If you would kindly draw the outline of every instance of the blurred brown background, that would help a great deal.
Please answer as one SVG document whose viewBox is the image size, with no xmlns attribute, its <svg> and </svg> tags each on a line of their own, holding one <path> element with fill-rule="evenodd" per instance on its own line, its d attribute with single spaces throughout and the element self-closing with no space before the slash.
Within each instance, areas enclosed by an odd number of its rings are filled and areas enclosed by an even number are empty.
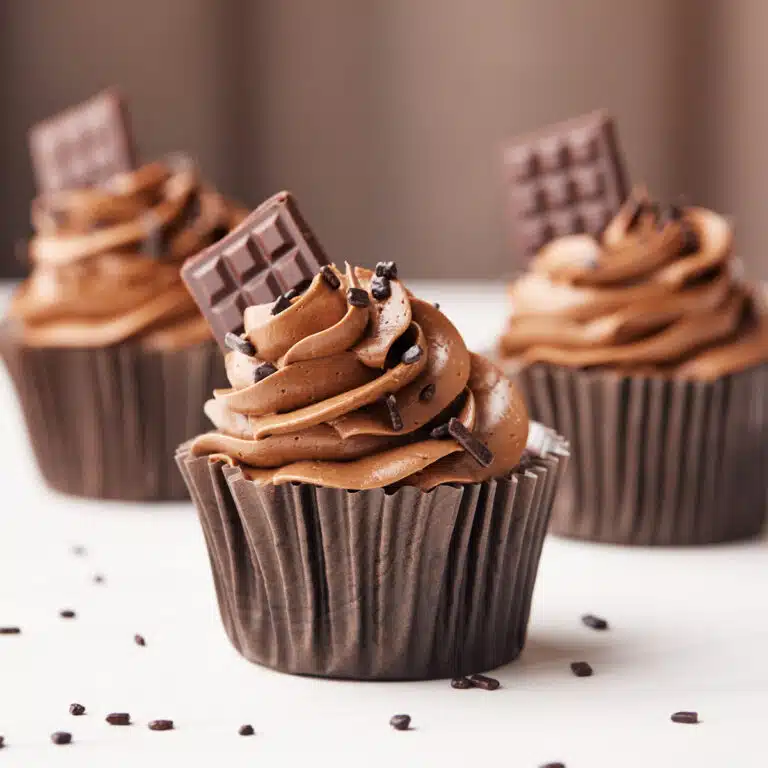
<svg viewBox="0 0 768 768">
<path fill-rule="evenodd" d="M 768 256 L 764 252 L 768 220 L 762 209 L 763 176 L 768 165 L 768 95 L 765 83 L 767 0 L 256 0 L 57 0 L 0 0 L 0 274 L 19 274 L 12 244 L 28 233 L 28 206 L 33 190 L 25 136 L 29 125 L 113 83 L 120 86 L 130 101 L 136 137 L 144 159 L 175 149 L 190 151 L 221 189 L 252 205 L 281 187 L 293 189 L 334 259 L 366 263 L 396 257 L 412 277 L 495 277 L 515 266 L 505 239 L 498 148 L 503 138 L 604 105 L 616 115 L 633 180 L 645 180 L 660 199 L 684 196 L 736 216 L 738 249 L 753 273 L 768 278 Z"/>
</svg>

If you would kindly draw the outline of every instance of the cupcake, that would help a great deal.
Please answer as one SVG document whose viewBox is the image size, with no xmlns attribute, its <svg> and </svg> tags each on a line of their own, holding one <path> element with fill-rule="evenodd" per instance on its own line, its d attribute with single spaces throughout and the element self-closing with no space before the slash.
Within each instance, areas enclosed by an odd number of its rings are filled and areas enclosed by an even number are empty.
<svg viewBox="0 0 768 768">
<path fill-rule="evenodd" d="M 578 234 L 556 238 L 541 249 L 524 274 L 510 284 L 512 315 L 498 346 L 503 367 L 522 387 L 531 415 L 568 436 L 575 454 L 552 514 L 551 530 L 556 534 L 595 541 L 640 545 L 690 545 L 715 543 L 754 536 L 761 530 L 766 516 L 765 470 L 768 465 L 768 322 L 759 288 L 745 282 L 734 259 L 730 222 L 708 209 L 672 205 L 662 209 L 636 190 L 600 235 Z"/>
<path fill-rule="evenodd" d="M 394 263 L 378 264 L 375 274 L 362 268 L 324 266 L 303 292 L 244 309 L 242 334 L 229 336 L 225 365 L 231 387 L 215 391 L 204 408 L 215 429 L 180 447 L 176 457 L 199 513 L 209 551 L 222 621 L 232 644 L 246 659 L 289 673 L 360 679 L 416 679 L 457 676 L 498 666 L 514 659 L 523 647 L 536 572 L 551 505 L 567 456 L 566 444 L 551 431 L 529 423 L 525 405 L 514 387 L 491 362 L 468 351 L 458 331 L 438 308 L 411 295 L 397 277 Z"/>
<path fill-rule="evenodd" d="M 36 457 L 45 480 L 56 490 L 83 496 L 127 500 L 186 499 L 186 490 L 169 461 L 177 444 L 205 428 L 199 412 L 212 386 L 225 382 L 216 343 L 181 281 L 179 268 L 184 259 L 220 238 L 243 217 L 241 211 L 202 181 L 193 163 L 187 157 L 176 156 L 99 178 L 99 185 L 68 187 L 44 182 L 63 178 L 38 166 L 40 186 L 45 189 L 32 204 L 33 236 L 28 247 L 32 271 L 12 299 L 7 317 L 0 328 L 0 350 L 17 390 Z M 78 108 L 60 120 L 79 118 Z"/>
</svg>

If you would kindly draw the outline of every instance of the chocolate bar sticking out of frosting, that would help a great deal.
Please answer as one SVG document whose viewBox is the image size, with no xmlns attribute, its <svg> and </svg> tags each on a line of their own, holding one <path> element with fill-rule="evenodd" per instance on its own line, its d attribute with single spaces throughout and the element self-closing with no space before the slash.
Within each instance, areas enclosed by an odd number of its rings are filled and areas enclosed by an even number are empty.
<svg viewBox="0 0 768 768">
<path fill-rule="evenodd" d="M 240 334 L 243 330 L 243 312 L 249 305 L 272 303 L 287 291 L 311 279 L 328 261 L 324 250 L 302 216 L 292 195 L 282 191 L 266 201 L 221 240 L 185 262 L 180 274 L 222 348 L 227 333 Z"/>
<path fill-rule="evenodd" d="M 512 140 L 505 145 L 503 158 L 513 241 L 519 259 L 526 263 L 542 247 L 558 236 L 585 232 L 598 236 L 628 196 L 627 176 L 618 143 L 617 134 L 613 119 L 604 111 L 597 111 L 574 119 L 547 127 L 535 133 Z"/>
<path fill-rule="evenodd" d="M 116 174 L 132 170 L 135 165 L 135 153 L 125 104 L 116 89 L 108 89 L 79 104 L 34 126 L 29 132 L 29 149 L 38 190 L 43 193 L 65 189 L 79 188 L 103 184 Z"/>
</svg>

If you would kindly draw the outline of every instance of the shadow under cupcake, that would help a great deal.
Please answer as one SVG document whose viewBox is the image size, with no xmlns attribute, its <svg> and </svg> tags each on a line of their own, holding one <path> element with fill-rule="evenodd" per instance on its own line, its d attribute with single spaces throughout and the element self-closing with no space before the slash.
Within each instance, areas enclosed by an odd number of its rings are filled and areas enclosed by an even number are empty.
<svg viewBox="0 0 768 768">
<path fill-rule="evenodd" d="M 416 679 L 457 676 L 496 667 L 517 657 L 524 644 L 533 587 L 549 514 L 568 455 L 566 444 L 551 431 L 529 423 L 524 404 L 510 382 L 486 359 L 470 354 L 456 329 L 437 308 L 410 295 L 399 281 L 394 263 L 379 264 L 375 274 L 361 268 L 324 266 L 305 290 L 245 308 L 243 329 L 227 334 L 226 366 L 231 388 L 217 391 L 205 410 L 217 428 L 180 447 L 176 458 L 198 510 L 209 551 L 221 616 L 230 641 L 247 659 L 285 672 L 355 679 Z M 230 238 L 273 242 L 267 231 L 277 219 L 286 222 L 288 195 L 265 202 Z M 186 278 L 194 294 L 200 295 L 196 277 L 228 252 L 226 241 L 184 266 Z M 304 222 L 294 231 L 308 234 Z"/>
</svg>

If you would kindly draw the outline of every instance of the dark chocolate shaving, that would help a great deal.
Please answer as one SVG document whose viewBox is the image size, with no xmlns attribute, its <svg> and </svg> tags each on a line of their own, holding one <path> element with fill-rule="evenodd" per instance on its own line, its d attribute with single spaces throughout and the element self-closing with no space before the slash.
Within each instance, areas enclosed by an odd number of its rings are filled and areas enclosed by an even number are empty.
<svg viewBox="0 0 768 768">
<path fill-rule="evenodd" d="M 680 711 L 672 714 L 671 717 L 672 722 L 686 724 L 697 724 L 699 721 L 697 712 L 693 711 Z"/>
<path fill-rule="evenodd" d="M 493 461 L 493 454 L 488 447 L 479 440 L 456 418 L 452 417 L 447 424 L 441 425 L 433 429 L 430 434 L 433 439 L 445 439 L 449 437 L 453 438 L 463 449 L 483 467 L 488 467 Z"/>
<path fill-rule="evenodd" d="M 300 295 L 300 292 L 296 288 L 292 288 L 283 294 L 285 298 L 290 301 Z"/>
<path fill-rule="evenodd" d="M 17 635 L 21 633 L 20 627 L 12 626 L 6 626 L 4 627 L 0 627 L 0 635 Z"/>
<path fill-rule="evenodd" d="M 401 358 L 401 362 L 406 365 L 410 365 L 415 363 L 422 357 L 423 351 L 419 345 L 413 345 L 405 350 Z"/>
<path fill-rule="evenodd" d="M 111 713 L 107 715 L 105 719 L 107 723 L 111 725 L 120 726 L 127 726 L 131 724 L 130 718 L 130 714 L 125 712 L 120 713 Z"/>
<path fill-rule="evenodd" d="M 570 665 L 572 671 L 575 676 L 580 677 L 585 677 L 592 676 L 593 672 L 592 667 L 588 663 L 583 661 L 573 662 Z"/>
<path fill-rule="evenodd" d="M 389 279 L 383 275 L 379 277 L 374 277 L 371 283 L 371 293 L 376 300 L 385 300 L 391 296 L 391 287 Z"/>
<path fill-rule="evenodd" d="M 425 386 L 420 392 L 419 396 L 419 400 L 426 403 L 432 400 L 434 396 L 436 387 L 434 383 L 430 383 Z"/>
<path fill-rule="evenodd" d="M 397 279 L 397 267 L 396 262 L 392 261 L 386 262 L 377 262 L 375 269 L 375 275 L 378 277 L 384 277 L 390 280 Z"/>
<path fill-rule="evenodd" d="M 274 304 L 271 310 L 271 315 L 277 315 L 291 306 L 291 302 L 287 299 L 285 295 L 281 294 L 277 299 Z"/>
<path fill-rule="evenodd" d="M 85 714 L 86 709 L 82 704 L 78 703 L 72 703 L 69 708 L 70 714 L 74 716 L 81 716 Z"/>
<path fill-rule="evenodd" d="M 333 290 L 337 290 L 341 284 L 340 279 L 329 265 L 325 265 L 321 268 L 320 273 L 326 282 Z"/>
<path fill-rule="evenodd" d="M 473 674 L 469 679 L 473 686 L 483 690 L 492 691 L 497 689 L 500 687 L 500 683 L 497 679 L 480 674 Z"/>
<path fill-rule="evenodd" d="M 247 339 L 245 339 L 234 333 L 228 332 L 225 336 L 225 345 L 232 350 L 252 358 L 256 353 L 254 345 Z"/>
<path fill-rule="evenodd" d="M 346 296 L 349 304 L 356 307 L 361 308 L 369 306 L 370 302 L 370 298 L 367 292 L 360 288 L 353 288 L 348 289 Z"/>
<path fill-rule="evenodd" d="M 269 376 L 277 372 L 277 368 L 272 363 L 264 362 L 254 369 L 254 383 L 258 383 Z"/>
<path fill-rule="evenodd" d="M 164 731 L 173 730 L 174 724 L 172 720 L 164 719 L 159 719 L 148 722 L 148 728 L 153 731 Z"/>
<path fill-rule="evenodd" d="M 238 734 L 242 736 L 250 736 L 254 735 L 254 729 L 252 725 L 248 724 L 243 724 L 238 730 Z"/>
<path fill-rule="evenodd" d="M 581 620 L 584 625 L 592 629 L 600 631 L 608 629 L 608 623 L 605 619 L 589 614 L 581 616 Z"/>
<path fill-rule="evenodd" d="M 399 411 L 396 398 L 394 394 L 388 394 L 385 399 L 385 401 L 389 414 L 393 430 L 397 432 L 403 430 L 404 424 L 401 415 Z"/>
</svg>

